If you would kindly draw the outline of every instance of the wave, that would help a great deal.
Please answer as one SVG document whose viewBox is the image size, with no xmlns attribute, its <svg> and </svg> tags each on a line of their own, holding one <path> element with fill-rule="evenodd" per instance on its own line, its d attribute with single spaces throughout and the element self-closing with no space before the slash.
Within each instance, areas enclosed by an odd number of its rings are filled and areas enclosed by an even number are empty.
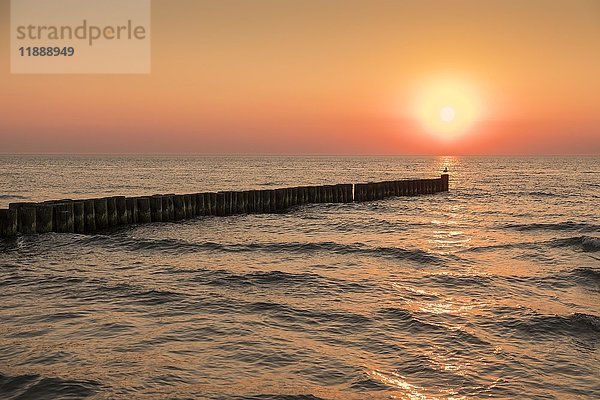
<svg viewBox="0 0 600 400">
<path fill-rule="evenodd" d="M 579 339 L 586 337 L 596 340 L 600 340 L 600 317 L 591 314 L 579 313 L 575 313 L 568 315 L 535 315 L 524 318 L 513 318 L 507 319 L 499 323 L 501 327 L 526 334 L 527 336 L 542 337 L 561 335 L 566 335 L 575 337 Z"/>
<path fill-rule="evenodd" d="M 501 226 L 501 228 L 519 231 L 536 231 L 540 230 L 547 231 L 569 231 L 592 232 L 600 232 L 600 225 L 589 223 L 566 221 L 567 222 L 555 223 L 542 223 L 520 224 L 508 224 Z"/>
<path fill-rule="evenodd" d="M 482 287 L 489 286 L 492 280 L 492 277 L 484 275 L 461 275 L 445 273 L 438 274 L 432 274 L 425 277 L 427 280 L 437 284 L 441 284 L 446 287 L 456 287 L 467 286 L 471 287 L 476 286 Z"/>
<path fill-rule="evenodd" d="M 298 308 L 284 304 L 266 301 L 261 301 L 257 302 L 249 302 L 242 307 L 247 313 L 264 313 L 275 319 L 291 322 L 301 322 L 304 329 L 314 323 L 329 325 L 341 325 L 350 329 L 355 329 L 358 327 L 363 327 L 372 322 L 370 318 L 360 314 L 342 311 L 326 310 L 308 309 Z"/>
<path fill-rule="evenodd" d="M 591 281 L 597 284 L 600 284 L 600 269 L 593 268 L 589 267 L 579 267 L 571 271 L 571 275 L 577 278 L 583 279 L 587 281 Z"/>
<path fill-rule="evenodd" d="M 600 238 L 586 237 L 582 239 L 582 246 L 584 250 L 589 251 L 599 251 L 600 249 Z"/>
<path fill-rule="evenodd" d="M 231 244 L 212 242 L 193 243 L 178 239 L 134 239 L 111 236 L 97 235 L 80 239 L 79 243 L 83 245 L 106 245 L 116 247 L 123 247 L 132 251 L 147 251 L 151 250 L 180 253 L 185 252 L 213 251 L 238 253 L 243 252 L 296 253 L 304 254 L 326 252 L 342 255 L 355 254 L 396 259 L 408 260 L 425 264 L 444 264 L 443 259 L 426 251 L 418 249 L 408 249 L 393 247 L 369 247 L 359 243 L 349 244 L 343 244 L 332 242 L 316 242 L 302 243 L 296 242 Z"/>
<path fill-rule="evenodd" d="M 27 197 L 19 195 L 11 194 L 0 194 L 0 200 L 13 199 L 21 199 L 19 200 L 27 199 Z"/>
<path fill-rule="evenodd" d="M 562 238 L 543 241 L 497 244 L 498 245 L 478 246 L 473 247 L 460 251 L 463 252 L 481 252 L 505 249 L 538 249 L 542 247 L 560 248 L 565 247 L 571 247 L 588 252 L 600 251 L 600 238 L 588 236 L 573 236 L 575 237 Z"/>
<path fill-rule="evenodd" d="M 8 398 L 23 399 L 62 398 L 83 398 L 88 397 L 98 392 L 100 388 L 100 383 L 93 381 L 66 380 L 52 377 L 43 377 L 39 375 L 22 375 L 11 377 L 0 374 L 0 393 Z"/>
<path fill-rule="evenodd" d="M 518 287 L 525 285 L 531 285 L 544 288 L 555 289 L 559 288 L 563 289 L 580 285 L 596 290 L 600 290 L 600 270 L 592 267 L 579 267 L 574 269 L 569 269 L 553 273 L 543 276 L 510 276 L 498 277 L 511 285 Z"/>
<path fill-rule="evenodd" d="M 435 336 L 447 344 L 451 343 L 458 345 L 470 344 L 469 345 L 487 346 L 490 344 L 471 333 L 459 328 L 449 328 L 445 326 L 425 321 L 415 316 L 413 312 L 402 308 L 394 307 L 389 307 L 378 310 L 378 315 L 385 320 L 389 321 L 414 334 L 422 334 Z"/>
<path fill-rule="evenodd" d="M 328 292 L 366 292 L 373 289 L 370 285 L 346 281 L 341 279 L 327 278 L 317 274 L 311 273 L 288 273 L 280 271 L 266 271 L 254 272 L 243 274 L 237 274 L 224 270 L 217 270 L 208 272 L 211 276 L 192 279 L 209 285 L 228 287 L 233 286 L 267 286 L 297 288 L 309 289 L 316 288 L 322 289 Z"/>
<path fill-rule="evenodd" d="M 231 399 L 240 400 L 300 400 L 325 400 L 322 398 L 318 397 L 309 394 L 289 395 L 264 394 L 263 394 L 258 395 L 253 395 L 237 396 L 231 397 Z"/>
<path fill-rule="evenodd" d="M 551 247 L 557 248 L 564 247 L 573 247 L 584 251 L 591 252 L 600 250 L 600 238 L 593 237 L 587 236 L 579 236 L 575 237 L 565 238 L 551 240 L 543 243 Z"/>
</svg>

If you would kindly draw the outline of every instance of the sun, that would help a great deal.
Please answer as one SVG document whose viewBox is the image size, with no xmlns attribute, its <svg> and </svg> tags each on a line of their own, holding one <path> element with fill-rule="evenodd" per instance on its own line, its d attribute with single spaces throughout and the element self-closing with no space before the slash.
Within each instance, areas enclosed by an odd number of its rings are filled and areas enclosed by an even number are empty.
<svg viewBox="0 0 600 400">
<path fill-rule="evenodd" d="M 439 114 L 439 118 L 444 122 L 448 123 L 452 122 L 455 118 L 456 114 L 455 109 L 449 106 L 445 106 L 440 110 Z"/>
<path fill-rule="evenodd" d="M 468 132 L 480 118 L 482 113 L 481 101 L 477 92 L 472 85 L 462 80 L 445 78 L 430 81 L 418 88 L 418 93 L 414 105 L 414 112 L 416 119 L 420 121 L 426 131 L 444 138 L 453 138 Z"/>
</svg>

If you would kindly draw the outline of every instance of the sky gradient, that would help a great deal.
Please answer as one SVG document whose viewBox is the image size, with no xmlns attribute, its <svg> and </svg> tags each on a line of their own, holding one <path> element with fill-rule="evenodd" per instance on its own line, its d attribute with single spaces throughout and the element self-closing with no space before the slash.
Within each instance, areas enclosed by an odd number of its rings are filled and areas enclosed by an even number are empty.
<svg viewBox="0 0 600 400">
<path fill-rule="evenodd" d="M 382 1 L 336 1 L 260 0 L 246 1 L 152 0 L 152 73 L 148 75 L 10 75 L 10 0 L 0 0 L 0 49 L 3 55 L 0 65 L 0 153 L 254 153 L 327 154 L 600 154 L 600 0 L 548 1 Z M 478 94 L 469 100 L 477 102 L 478 115 L 460 135 L 447 136 L 427 130 L 413 109 L 421 91 L 441 79 L 456 82 Z"/>
</svg>

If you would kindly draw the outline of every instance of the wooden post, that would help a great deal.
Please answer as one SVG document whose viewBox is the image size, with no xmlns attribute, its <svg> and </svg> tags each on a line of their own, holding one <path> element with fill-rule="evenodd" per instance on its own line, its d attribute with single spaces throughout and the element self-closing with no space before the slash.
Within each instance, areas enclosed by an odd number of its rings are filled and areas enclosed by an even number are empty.
<svg viewBox="0 0 600 400">
<path fill-rule="evenodd" d="M 240 199 L 241 199 L 240 207 L 240 211 L 243 215 L 244 214 L 248 213 L 248 192 L 246 191 L 241 191 L 243 192 L 239 192 Z"/>
<path fill-rule="evenodd" d="M 204 206 L 204 194 L 202 193 L 197 193 L 193 196 L 195 196 L 196 212 L 196 216 L 201 216 L 205 215 Z"/>
<path fill-rule="evenodd" d="M 210 193 L 203 193 L 204 197 L 204 215 L 208 216 L 212 215 L 211 208 L 211 197 Z"/>
<path fill-rule="evenodd" d="M 94 199 L 88 199 L 84 201 L 84 229 L 86 233 L 92 233 L 96 231 L 96 221 L 94 205 Z"/>
<path fill-rule="evenodd" d="M 291 192 L 289 188 L 282 188 L 283 192 L 283 206 L 282 210 L 286 211 L 290 208 L 291 204 Z"/>
<path fill-rule="evenodd" d="M 54 216 L 53 227 L 55 232 L 60 233 L 74 233 L 75 229 L 74 224 L 74 206 L 72 202 L 70 203 L 59 203 L 54 205 Z"/>
<path fill-rule="evenodd" d="M 316 187 L 316 195 L 317 203 L 324 203 L 326 202 L 326 198 L 325 187 L 326 186 L 320 185 Z"/>
<path fill-rule="evenodd" d="M 314 203 L 314 187 L 312 186 L 308 186 L 305 188 L 306 192 L 306 204 L 309 204 Z"/>
<path fill-rule="evenodd" d="M 299 186 L 300 187 L 295 187 L 296 199 L 296 205 L 303 205 L 303 187 Z"/>
<path fill-rule="evenodd" d="M 126 197 L 126 204 L 128 212 L 128 223 L 132 224 L 136 224 L 139 222 L 139 218 L 137 206 L 137 199 L 128 197 L 127 199 Z M 98 220 L 97 216 L 96 218 L 96 222 Z"/>
<path fill-rule="evenodd" d="M 225 193 L 227 193 L 228 205 L 228 215 L 232 215 L 236 214 L 235 210 L 236 206 L 235 201 L 236 203 L 236 197 L 235 192 L 231 191 L 229 191 Z"/>
<path fill-rule="evenodd" d="M 321 203 L 329 203 L 330 201 L 330 196 L 331 194 L 329 185 L 324 185 L 320 188 L 322 188 L 321 197 Z"/>
<path fill-rule="evenodd" d="M 166 196 L 166 203 L 167 207 L 168 221 L 175 221 L 174 197 L 174 194 L 170 194 Z M 163 199 L 163 208 L 164 206 L 164 201 Z"/>
<path fill-rule="evenodd" d="M 11 237 L 17 235 L 17 214 L 15 210 L 7 209 L 0 209 L 0 237 Z"/>
<path fill-rule="evenodd" d="M 244 214 L 245 212 L 244 196 L 244 192 L 242 191 L 236 191 L 235 194 L 236 200 L 236 204 L 235 208 L 237 214 Z"/>
<path fill-rule="evenodd" d="M 233 214 L 232 209 L 233 211 L 233 192 L 229 191 L 223 193 L 225 193 L 225 208 L 224 206 L 225 214 L 228 216 Z"/>
<path fill-rule="evenodd" d="M 302 186 L 300 187 L 299 188 L 299 204 L 304 205 L 308 203 L 307 187 L 306 186 Z"/>
<path fill-rule="evenodd" d="M 338 189 L 337 185 L 328 186 L 330 187 L 331 194 L 331 198 L 330 202 L 333 203 L 338 203 L 339 201 L 339 196 Z"/>
<path fill-rule="evenodd" d="M 224 216 L 225 214 L 225 193 L 223 192 L 218 192 L 217 195 L 217 216 Z"/>
<path fill-rule="evenodd" d="M 185 213 L 185 218 L 188 219 L 193 217 L 192 206 L 192 202 L 191 195 L 187 194 L 185 194 L 183 195 L 184 199 L 184 203 L 185 209 L 184 207 Z"/>
<path fill-rule="evenodd" d="M 329 203 L 335 203 L 339 202 L 337 200 L 338 193 L 337 195 L 337 187 L 334 185 L 328 185 L 328 195 Z"/>
<path fill-rule="evenodd" d="M 100 199 L 94 199 L 95 221 L 96 228 L 99 230 L 105 229 L 109 227 L 107 207 L 107 200 L 105 197 Z"/>
<path fill-rule="evenodd" d="M 171 199 L 171 203 L 170 203 L 172 206 L 172 194 L 167 194 L 165 195 L 161 195 L 162 201 L 161 200 L 162 214 L 162 222 L 166 222 L 174 220 L 171 217 L 170 212 L 169 199 Z"/>
<path fill-rule="evenodd" d="M 373 200 L 373 183 L 371 182 L 367 183 L 365 183 L 364 192 L 365 192 L 365 196 L 363 200 L 361 201 L 369 201 Z"/>
<path fill-rule="evenodd" d="M 13 203 L 9 204 L 9 209 L 15 211 L 17 215 L 17 232 L 24 234 L 32 234 L 36 233 L 36 203 L 30 203 L 23 202 L 21 203 Z"/>
<path fill-rule="evenodd" d="M 211 206 L 211 197 L 210 193 L 204 193 L 204 215 L 208 216 L 212 215 Z"/>
<path fill-rule="evenodd" d="M 338 185 L 327 185 L 327 191 L 328 201 L 326 202 L 332 203 L 336 203 L 341 202 L 341 196 L 342 192 L 341 191 L 341 187 Z"/>
<path fill-rule="evenodd" d="M 214 193 L 210 193 L 211 212 L 211 215 L 216 215 L 216 206 L 217 194 L 213 192 Z"/>
<path fill-rule="evenodd" d="M 107 199 L 106 197 L 107 203 L 107 209 L 108 223 L 110 227 L 116 226 L 118 223 L 117 215 L 116 198 L 114 197 L 108 197 Z"/>
<path fill-rule="evenodd" d="M 362 202 L 363 200 L 363 190 L 364 184 L 355 184 L 354 186 L 353 201 L 356 202 Z"/>
<path fill-rule="evenodd" d="M 190 212 L 190 218 L 193 218 L 197 216 L 197 206 L 196 201 L 197 203 L 197 198 L 195 194 L 191 194 L 189 195 L 191 207 Z"/>
<path fill-rule="evenodd" d="M 269 212 L 272 213 L 278 212 L 277 211 L 277 200 L 276 191 L 273 189 L 272 189 L 267 192 L 269 192 L 270 202 L 270 208 Z"/>
<path fill-rule="evenodd" d="M 274 190 L 276 199 L 275 203 L 277 212 L 281 212 L 284 208 L 283 204 L 284 200 L 284 189 L 280 188 L 278 188 Z"/>
<path fill-rule="evenodd" d="M 319 186 L 314 186 L 314 199 L 315 199 L 314 203 L 318 204 L 323 202 L 323 188 L 320 184 Z"/>
<path fill-rule="evenodd" d="M 151 214 L 151 222 L 162 222 L 163 220 L 163 215 L 162 196 L 158 195 L 154 195 L 149 198 Z"/>
<path fill-rule="evenodd" d="M 246 213 L 250 214 L 254 212 L 254 191 L 250 190 L 246 191 L 245 190 L 246 204 Z"/>
<path fill-rule="evenodd" d="M 185 205 L 185 200 L 183 195 L 174 195 L 173 197 L 174 213 L 174 221 L 178 221 L 182 220 L 186 218 Z"/>
<path fill-rule="evenodd" d="M 373 189 L 372 200 L 379 200 L 380 191 L 379 188 L 379 183 L 374 182 L 372 185 Z"/>
<path fill-rule="evenodd" d="M 353 193 L 354 185 L 352 184 L 345 184 L 344 186 L 343 184 L 344 195 L 343 199 L 345 203 L 351 203 L 354 201 L 353 197 Z"/>
<path fill-rule="evenodd" d="M 148 223 L 152 222 L 151 209 L 150 202 L 150 198 L 146 197 L 140 197 L 136 198 L 138 210 L 138 223 Z"/>
<path fill-rule="evenodd" d="M 36 204 L 36 229 L 37 233 L 48 233 L 53 231 L 53 211 L 54 207 L 51 205 L 42 203 L 43 204 Z"/>
<path fill-rule="evenodd" d="M 260 204 L 259 199 L 260 201 L 260 191 L 256 190 L 250 190 L 249 193 L 249 212 L 252 213 L 259 213 L 260 211 L 260 207 L 259 209 Z"/>
<path fill-rule="evenodd" d="M 256 190 L 254 194 L 255 203 L 254 206 L 254 212 L 257 213 L 262 213 L 263 211 L 263 191 L 261 190 Z"/>
<path fill-rule="evenodd" d="M 23 234 L 34 234 L 37 232 L 36 223 L 36 209 L 34 204 L 30 204 L 28 205 L 24 205 L 17 208 L 17 221 L 18 231 Z"/>
<path fill-rule="evenodd" d="M 82 234 L 85 233 L 85 206 L 83 201 L 73 201 L 73 213 L 74 229 L 74 233 Z"/>
<path fill-rule="evenodd" d="M 255 193 L 255 212 L 258 213 L 262 213 L 263 211 L 263 197 L 262 192 L 261 190 L 257 190 Z"/>
<path fill-rule="evenodd" d="M 124 196 L 116 196 L 115 199 L 116 204 L 117 222 L 118 225 L 126 225 L 128 220 L 127 211 L 126 201 L 126 197 Z"/>
<path fill-rule="evenodd" d="M 442 182 L 442 191 L 449 191 L 449 174 L 444 174 L 441 176 Z"/>
<path fill-rule="evenodd" d="M 262 208 L 262 212 L 265 213 L 269 213 L 271 205 L 270 204 L 270 191 L 268 190 L 261 190 Z"/>
<path fill-rule="evenodd" d="M 338 197 L 338 203 L 345 203 L 345 185 L 341 184 L 339 184 L 337 185 Z"/>
</svg>

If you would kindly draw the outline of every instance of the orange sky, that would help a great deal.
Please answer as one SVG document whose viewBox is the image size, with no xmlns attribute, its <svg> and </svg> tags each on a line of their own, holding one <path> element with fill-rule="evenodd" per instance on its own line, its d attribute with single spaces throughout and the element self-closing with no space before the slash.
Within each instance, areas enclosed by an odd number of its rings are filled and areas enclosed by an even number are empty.
<svg viewBox="0 0 600 400">
<path fill-rule="evenodd" d="M 600 0 L 483 1 L 285 0 L 152 0 L 152 73 L 148 75 L 11 75 L 9 54 L 10 16 L 8 0 L 0 0 L 0 46 L 3 56 L 0 66 L 0 153 L 129 153 L 133 152 L 359 154 L 600 154 Z M 449 138 L 426 130 L 413 111 L 421 86 L 441 76 L 466 82 L 477 91 L 482 113 L 464 134 Z"/>
</svg>

